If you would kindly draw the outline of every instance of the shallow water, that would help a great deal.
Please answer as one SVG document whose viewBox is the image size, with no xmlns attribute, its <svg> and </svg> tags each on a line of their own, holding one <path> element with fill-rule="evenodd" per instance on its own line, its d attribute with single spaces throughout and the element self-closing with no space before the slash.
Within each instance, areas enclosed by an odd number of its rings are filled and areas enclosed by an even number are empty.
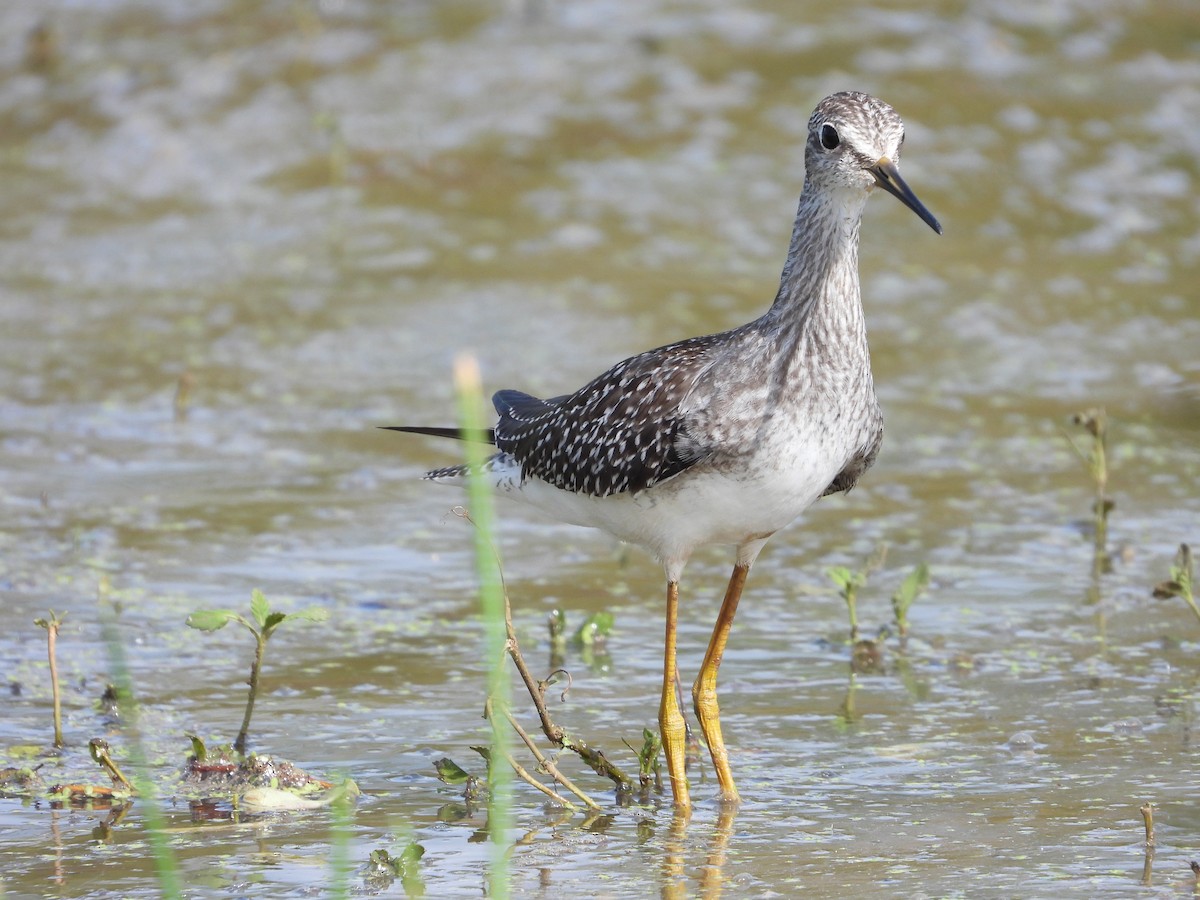
<svg viewBox="0 0 1200 900">
<path fill-rule="evenodd" d="M 206 636 L 183 626 L 194 608 L 245 607 L 255 586 L 284 611 L 321 603 L 333 613 L 326 626 L 285 626 L 271 644 L 251 744 L 337 780 L 349 774 L 365 790 L 347 830 L 353 890 L 370 850 L 419 841 L 429 896 L 478 896 L 487 881 L 488 845 L 471 841 L 484 816 L 442 822 L 438 810 L 459 797 L 435 779 L 432 761 L 446 755 L 477 771 L 484 678 L 469 527 L 449 511 L 462 497 L 417 480 L 423 469 L 453 460 L 454 447 L 374 430 L 376 425 L 451 420 L 450 362 L 465 349 L 478 354 L 487 386 L 561 394 L 634 351 L 752 319 L 772 297 L 802 177 L 802 135 L 811 106 L 829 91 L 856 87 L 883 96 L 906 117 L 905 177 L 946 228 L 940 239 L 887 196 L 870 202 L 860 256 L 876 379 L 889 430 L 879 463 L 850 496 L 825 500 L 770 545 L 753 572 L 722 671 L 723 715 L 745 804 L 722 816 L 707 778 L 689 824 L 662 807 L 617 807 L 603 782 L 566 764 L 607 807 L 598 820 L 548 811 L 531 788 L 518 790 L 511 862 L 519 891 L 607 896 L 1028 896 L 1191 895 L 1197 839 L 1192 701 L 1200 626 L 1182 603 L 1151 600 L 1180 542 L 1200 543 L 1200 193 L 1200 29 L 1191 3 L 838 4 L 730 3 L 143 3 L 115 2 L 8 4 L 0 12 L 0 406 L 0 655 L 11 690 L 0 702 L 0 754 L 50 740 L 49 687 L 38 615 L 67 610 L 59 647 L 69 751 L 42 767 L 46 781 L 99 780 L 82 748 L 96 735 L 127 753 L 128 735 L 93 708 L 112 670 L 100 623 L 113 612 L 142 709 L 151 773 L 167 783 L 188 749 L 185 731 L 231 741 L 240 720 L 250 643 L 230 629 Z M 568 656 L 574 687 L 554 715 L 627 766 L 657 710 L 662 581 L 654 564 L 602 537 L 503 506 L 500 549 L 526 655 L 540 672 L 548 661 L 545 614 L 562 606 L 574 626 L 597 610 L 616 615 L 606 666 Z M 105 814 L 0 799 L 1 886 L 11 896 L 153 896 L 159 889 L 146 841 L 144 801 L 106 830 Z M 337 881 L 338 824 L 327 810 L 232 824 L 197 821 L 179 796 L 161 805 L 189 895 L 303 896 Z M 933 584 L 915 606 L 908 652 L 887 640 L 884 673 L 849 677 L 845 610 L 824 571 L 863 563 L 884 542 L 891 548 L 858 602 L 867 635 L 890 621 L 889 596 L 915 564 L 928 562 Z M 1114 570 L 1093 578 L 1089 480 L 1062 434 L 1074 412 L 1097 405 L 1109 410 Z M 698 553 L 685 577 L 680 646 L 685 679 L 698 663 L 730 564 L 727 550 Z M 1146 875 L 1139 805 L 1155 803 L 1160 847 Z M 184 374 L 191 388 L 184 418 L 172 410 Z"/>
</svg>

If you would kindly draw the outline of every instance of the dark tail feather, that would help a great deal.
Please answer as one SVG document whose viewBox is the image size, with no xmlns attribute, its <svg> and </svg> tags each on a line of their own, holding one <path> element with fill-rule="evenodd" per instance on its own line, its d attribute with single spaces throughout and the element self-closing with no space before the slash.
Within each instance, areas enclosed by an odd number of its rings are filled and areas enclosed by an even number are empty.
<svg viewBox="0 0 1200 900">
<path fill-rule="evenodd" d="M 477 440 L 481 437 L 486 443 L 495 444 L 495 429 L 487 429 L 479 433 L 473 433 L 469 434 L 460 428 L 454 427 L 389 426 L 380 426 L 384 430 L 391 430 L 400 432 L 460 440 Z"/>
</svg>

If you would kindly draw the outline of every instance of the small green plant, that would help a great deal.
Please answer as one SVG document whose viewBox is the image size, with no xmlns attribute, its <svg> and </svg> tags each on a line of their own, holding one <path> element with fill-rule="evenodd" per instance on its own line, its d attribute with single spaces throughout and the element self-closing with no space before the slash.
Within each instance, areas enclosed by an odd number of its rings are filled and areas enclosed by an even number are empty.
<svg viewBox="0 0 1200 900">
<path fill-rule="evenodd" d="M 56 643 L 59 630 L 65 618 L 66 612 L 61 617 L 51 609 L 49 618 L 39 618 L 34 620 L 34 624 L 47 630 L 47 649 L 52 691 L 54 738 L 54 746 L 61 749 L 64 745 L 62 726 L 60 685 L 58 677 L 56 657 Z"/>
<path fill-rule="evenodd" d="M 856 605 L 858 590 L 866 583 L 867 573 L 861 570 L 855 571 L 843 566 L 830 567 L 827 573 L 838 588 L 840 594 L 847 606 L 850 630 L 850 642 L 857 640 L 859 630 Z"/>
<path fill-rule="evenodd" d="M 607 651 L 607 641 L 613 629 L 615 618 L 611 612 L 601 611 L 588 616 L 575 631 L 568 641 L 567 634 L 568 625 L 565 610 L 553 609 L 548 617 L 548 627 L 550 642 L 550 668 L 555 671 L 565 665 L 568 646 L 575 648 L 584 664 L 594 671 L 603 672 L 611 665 L 611 657 Z"/>
<path fill-rule="evenodd" d="M 1072 448 L 1079 457 L 1092 480 L 1094 488 L 1093 510 L 1093 574 L 1098 576 L 1109 569 L 1109 561 L 1107 550 L 1108 518 L 1116 503 L 1107 494 L 1109 474 L 1107 462 L 1107 421 L 1105 408 L 1097 407 L 1075 414 L 1071 419 L 1072 424 L 1084 430 L 1091 437 L 1088 445 L 1082 448 L 1069 433 L 1063 432 Z"/>
<path fill-rule="evenodd" d="M 639 785 L 643 793 L 648 792 L 651 787 L 660 783 L 660 763 L 661 737 L 659 732 L 648 728 L 643 728 L 643 743 L 640 749 L 635 750 L 639 765 Z M 631 750 L 636 749 L 627 744 Z"/>
<path fill-rule="evenodd" d="M 572 645 L 578 648 L 582 662 L 591 670 L 597 672 L 605 672 L 611 665 L 611 656 L 607 649 L 607 642 L 614 626 L 615 618 L 611 612 L 601 611 L 588 616 L 576 631 L 572 638 Z"/>
<path fill-rule="evenodd" d="M 603 644 L 612 630 L 615 620 L 612 612 L 602 611 L 589 616 L 576 631 L 572 639 L 572 643 L 581 647 L 594 647 Z"/>
<path fill-rule="evenodd" d="M 406 896 L 411 897 L 423 897 L 425 893 L 425 886 L 420 872 L 419 863 L 425 852 L 423 846 L 411 841 L 396 855 L 392 855 L 385 849 L 374 850 L 370 853 L 365 880 L 370 892 L 380 892 L 389 887 L 395 879 L 399 879 Z"/>
<path fill-rule="evenodd" d="M 462 787 L 464 792 L 464 799 L 470 802 L 474 802 L 486 795 L 486 782 L 471 774 L 448 757 L 444 757 L 433 762 L 439 780 L 452 787 Z"/>
<path fill-rule="evenodd" d="M 1194 564 L 1192 552 L 1189 545 L 1185 543 L 1180 545 L 1174 563 L 1171 567 L 1169 580 L 1159 583 L 1154 589 L 1153 594 L 1156 598 L 1165 599 L 1180 597 L 1186 602 L 1199 621 L 1200 619 L 1200 608 L 1197 604 L 1194 594 Z"/>
<path fill-rule="evenodd" d="M 827 574 L 834 582 L 847 607 L 850 627 L 849 641 L 852 645 L 858 640 L 857 593 L 866 583 L 870 572 L 882 566 L 887 554 L 887 544 L 881 544 L 874 554 L 860 570 L 852 570 L 844 566 L 835 566 L 828 569 Z"/>
<path fill-rule="evenodd" d="M 250 722 L 258 691 L 261 671 L 267 643 L 276 629 L 286 621 L 322 622 L 328 618 L 328 611 L 320 607 L 314 607 L 294 613 L 285 613 L 271 610 L 269 602 L 259 589 L 252 591 L 251 606 L 251 621 L 234 610 L 225 609 L 197 611 L 188 617 L 187 625 L 198 630 L 209 632 L 217 631 L 230 622 L 236 622 L 245 628 L 254 636 L 256 643 L 255 657 L 251 667 L 247 704 L 241 727 L 233 747 L 240 755 L 245 753 Z"/>
<path fill-rule="evenodd" d="M 929 575 L 928 566 L 923 562 L 912 570 L 892 597 L 892 604 L 900 640 L 902 644 L 906 641 L 909 629 L 908 612 L 912 604 L 920 594 L 924 592 L 929 582 Z"/>
</svg>

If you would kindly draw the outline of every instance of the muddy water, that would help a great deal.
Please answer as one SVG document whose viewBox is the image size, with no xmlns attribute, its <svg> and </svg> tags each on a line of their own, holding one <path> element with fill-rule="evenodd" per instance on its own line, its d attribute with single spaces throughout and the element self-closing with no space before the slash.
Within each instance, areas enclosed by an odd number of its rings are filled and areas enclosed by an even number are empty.
<svg viewBox="0 0 1200 900">
<path fill-rule="evenodd" d="M 415 480 L 454 449 L 374 430 L 380 424 L 450 420 L 449 364 L 464 349 L 478 354 L 488 386 L 559 394 L 636 350 L 748 321 L 772 296 L 802 176 L 802 132 L 811 106 L 828 91 L 856 87 L 887 98 L 907 119 L 905 175 L 947 230 L 939 239 L 889 197 L 873 198 L 863 230 L 862 277 L 887 436 L 881 461 L 852 495 L 825 501 L 772 543 L 755 569 L 722 671 L 724 716 L 745 805 L 723 817 L 705 780 L 690 824 L 655 806 L 617 809 L 603 783 L 576 771 L 608 808 L 599 820 L 548 812 L 532 789 L 518 792 L 511 862 L 522 893 L 610 895 L 1190 896 L 1198 828 L 1192 712 L 1200 626 L 1182 603 L 1150 599 L 1181 541 L 1200 543 L 1200 208 L 1200 20 L 1189 2 L 938 4 L 637 3 L 211 3 L 5 4 L 0 18 L 0 508 L 0 656 L 10 688 L 0 706 L 0 766 L 51 736 L 41 615 L 68 611 L 60 642 L 68 752 L 40 770 L 47 783 L 95 779 L 82 746 L 101 734 L 124 754 L 129 736 L 93 706 L 112 670 L 100 622 L 114 618 L 139 697 L 151 773 L 169 792 L 190 732 L 229 741 L 238 727 L 250 646 L 241 634 L 200 635 L 182 624 L 194 608 L 244 606 L 257 586 L 281 609 L 326 605 L 327 625 L 283 628 L 271 645 L 251 743 L 330 777 L 352 776 L 364 791 L 341 851 L 327 812 L 230 824 L 197 822 L 180 796 L 161 804 L 188 893 L 300 897 L 333 884 L 339 852 L 357 869 L 372 849 L 424 845 L 420 874 L 431 896 L 477 896 L 485 887 L 488 847 L 471 839 L 483 816 L 443 822 L 457 794 L 434 779 L 432 760 L 447 755 L 477 770 L 483 680 L 469 529 L 448 511 L 461 498 Z M 607 662 L 568 657 L 574 688 L 554 714 L 622 762 L 656 714 L 662 583 L 654 564 L 604 538 L 505 507 L 499 544 L 530 663 L 547 665 L 546 612 L 562 606 L 573 623 L 604 609 L 617 618 Z M 152 896 L 159 890 L 145 839 L 145 802 L 105 828 L 106 812 L 0 800 L 1 886 L 12 896 Z M 918 562 L 931 568 L 906 653 L 889 637 L 882 671 L 849 679 L 845 610 L 824 572 L 832 565 L 860 566 L 883 543 L 891 548 L 858 602 L 866 634 L 890 622 L 889 596 Z M 1061 432 L 1074 411 L 1104 405 L 1110 418 L 1113 571 L 1093 578 L 1089 481 Z M 696 667 L 730 562 L 726 551 L 699 553 L 685 579 L 681 645 L 685 672 Z M 1155 803 L 1160 847 L 1146 868 L 1138 806 Z M 189 384 L 185 417 L 173 412 L 181 377 Z"/>
</svg>

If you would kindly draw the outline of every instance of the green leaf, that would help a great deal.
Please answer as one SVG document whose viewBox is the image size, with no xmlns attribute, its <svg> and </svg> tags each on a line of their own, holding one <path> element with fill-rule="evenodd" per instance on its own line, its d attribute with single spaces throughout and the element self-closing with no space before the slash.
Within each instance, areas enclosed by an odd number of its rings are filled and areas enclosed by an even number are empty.
<svg viewBox="0 0 1200 900">
<path fill-rule="evenodd" d="M 464 784 L 473 777 L 449 758 L 441 758 L 433 763 L 439 780 L 449 785 L 457 785 Z"/>
<path fill-rule="evenodd" d="M 261 623 L 262 630 L 264 634 L 273 631 L 275 627 L 286 619 L 292 618 L 292 616 L 279 611 L 269 612 Z"/>
<path fill-rule="evenodd" d="M 403 850 L 398 859 L 401 869 L 413 866 L 423 857 L 425 850 L 423 846 L 414 842 L 410 842 Z"/>
<path fill-rule="evenodd" d="M 843 566 L 833 566 L 826 571 L 828 575 L 842 592 L 851 592 L 865 584 L 866 578 L 865 573 L 851 570 Z"/>
<path fill-rule="evenodd" d="M 193 754 L 197 762 L 204 762 L 207 758 L 207 749 L 202 738 L 194 734 L 189 733 L 184 735 L 190 739 L 192 746 Z"/>
<path fill-rule="evenodd" d="M 34 620 L 34 625 L 47 629 L 60 627 L 67 614 L 65 611 L 61 616 L 51 609 L 49 618 L 38 618 Z M 1187 549 L 1185 544 L 1182 549 Z"/>
<path fill-rule="evenodd" d="M 893 606 L 898 616 L 902 617 L 914 601 L 927 587 L 929 580 L 929 574 L 928 567 L 925 563 L 921 563 L 913 570 L 908 575 L 892 598 Z"/>
<path fill-rule="evenodd" d="M 191 614 L 186 621 L 187 626 L 203 631 L 212 632 L 222 628 L 230 621 L 241 617 L 233 610 L 224 609 L 222 610 L 200 610 Z"/>
<path fill-rule="evenodd" d="M 591 646 L 599 640 L 603 640 L 611 632 L 615 619 L 612 613 L 607 611 L 596 613 L 588 617 L 576 632 L 572 639 L 573 643 L 585 646 Z"/>
<path fill-rule="evenodd" d="M 267 599 L 260 590 L 256 588 L 252 591 L 251 604 L 251 611 L 254 619 L 258 624 L 260 628 L 265 628 L 268 615 L 270 611 L 270 605 Z"/>
</svg>

